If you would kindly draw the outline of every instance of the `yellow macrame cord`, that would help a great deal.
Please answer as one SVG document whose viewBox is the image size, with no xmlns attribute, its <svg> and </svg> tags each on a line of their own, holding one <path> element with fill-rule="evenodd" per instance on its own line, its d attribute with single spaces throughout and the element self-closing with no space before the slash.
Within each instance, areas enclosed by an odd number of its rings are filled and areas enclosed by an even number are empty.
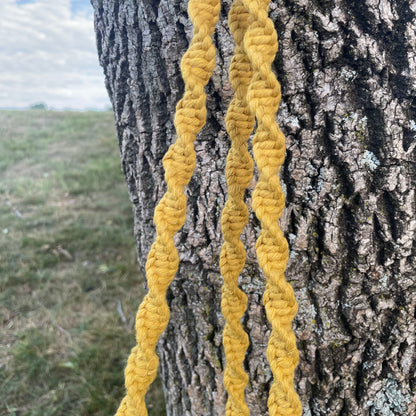
<svg viewBox="0 0 416 416">
<path fill-rule="evenodd" d="M 228 18 L 228 23 L 236 45 L 229 72 L 230 81 L 235 92 L 233 99 L 229 106 L 226 117 L 226 128 L 231 140 L 231 146 L 228 154 L 226 168 L 226 176 L 228 188 L 228 197 L 223 210 L 221 220 L 224 239 L 220 256 L 220 270 L 223 277 L 222 297 L 221 308 L 226 321 L 223 334 L 223 342 L 226 360 L 226 365 L 224 373 L 224 385 L 228 393 L 228 398 L 226 406 L 226 416 L 238 415 L 249 416 L 249 411 L 244 398 L 244 390 L 248 381 L 248 375 L 244 372 L 243 365 L 246 351 L 249 344 L 248 336 L 242 328 L 240 321 L 244 314 L 247 302 L 247 295 L 238 288 L 238 278 L 244 267 L 246 255 L 243 243 L 239 240 L 241 233 L 248 220 L 248 210 L 244 202 L 244 193 L 253 176 L 253 162 L 247 149 L 247 142 L 254 127 L 254 116 L 246 100 L 247 91 L 252 75 L 251 66 L 243 45 L 244 35 L 248 27 L 248 12 L 241 0 L 235 0 L 231 7 Z"/>
<path fill-rule="evenodd" d="M 268 16 L 268 8 L 269 0 L 242 0 L 250 14 L 250 25 L 244 37 L 244 46 L 253 68 L 253 75 L 248 89 L 247 100 L 257 120 L 257 128 L 253 141 L 253 155 L 259 171 L 259 178 L 253 194 L 253 209 L 261 223 L 261 231 L 256 244 L 256 250 L 259 264 L 266 276 L 266 287 L 263 299 L 267 316 L 272 328 L 267 350 L 267 356 L 274 379 L 269 393 L 268 406 L 270 416 L 299 416 L 303 413 L 300 401 L 294 387 L 294 371 L 298 363 L 299 355 L 296 345 L 296 339 L 291 327 L 292 321 L 296 314 L 298 306 L 291 285 L 285 280 L 284 273 L 288 259 L 288 244 L 279 226 L 278 222 L 285 205 L 285 199 L 278 174 L 285 157 L 285 139 L 275 120 L 281 96 L 280 85 L 270 68 L 278 48 L 277 35 L 272 21 Z"/>
<path fill-rule="evenodd" d="M 184 194 L 184 188 L 189 182 L 195 168 L 196 159 L 193 142 L 206 121 L 205 95 L 204 89 L 210 78 L 215 65 L 215 51 L 211 37 L 218 19 L 220 10 L 220 0 L 189 0 L 188 12 L 193 25 L 193 37 L 190 45 L 181 62 L 181 70 L 185 85 L 184 95 L 177 105 L 174 121 L 178 139 L 169 149 L 163 159 L 167 191 L 155 209 L 154 220 L 156 227 L 156 238 L 149 253 L 146 265 L 146 273 L 149 290 L 138 310 L 136 318 L 136 331 L 137 345 L 132 349 L 125 371 L 125 381 L 127 392 L 115 416 L 146 416 L 145 394 L 156 376 L 159 362 L 155 350 L 158 339 L 168 324 L 169 310 L 166 300 L 166 292 L 178 269 L 179 257 L 172 238 L 185 222 L 186 208 L 186 198 Z"/>
<path fill-rule="evenodd" d="M 285 139 L 275 120 L 281 96 L 280 85 L 270 68 L 278 48 L 277 36 L 273 23 L 268 17 L 268 0 L 233 0 L 228 21 L 236 46 L 230 69 L 230 81 L 235 92 L 227 112 L 226 126 L 231 142 L 226 168 L 228 199 L 222 212 L 221 221 L 224 238 L 220 259 L 220 269 L 224 280 L 221 305 L 226 322 L 223 335 L 223 342 L 226 359 L 224 382 L 228 395 L 225 414 L 229 416 L 250 416 L 243 394 L 248 381 L 243 364 L 249 341 L 241 323 L 247 304 L 247 296 L 238 288 L 238 278 L 244 267 L 246 254 L 240 235 L 248 220 L 248 210 L 244 202 L 244 193 L 253 176 L 253 162 L 247 150 L 247 142 L 257 119 L 257 128 L 253 141 L 253 155 L 259 171 L 259 178 L 253 194 L 253 208 L 261 224 L 261 231 L 256 246 L 258 261 L 266 277 L 266 288 L 263 298 L 267 316 L 272 328 L 267 350 L 267 356 L 274 379 L 269 393 L 268 406 L 270 416 L 300 416 L 302 412 L 301 404 L 293 385 L 294 372 L 299 360 L 295 336 L 291 328 L 292 321 L 297 311 L 297 304 L 292 287 L 285 279 L 284 273 L 288 259 L 288 244 L 278 224 L 285 202 L 278 174 L 285 157 Z M 146 272 L 149 290 L 138 310 L 136 321 L 137 345 L 132 349 L 125 372 L 126 394 L 115 416 L 147 416 L 145 394 L 156 376 L 159 361 L 155 351 L 158 339 L 168 324 L 169 310 L 166 300 L 166 292 L 178 269 L 179 260 L 173 237 L 185 222 L 186 204 L 184 188 L 189 182 L 195 168 L 194 140 L 205 123 L 206 115 L 204 88 L 209 80 L 215 65 L 215 50 L 211 39 L 220 11 L 220 0 L 189 0 L 188 10 L 194 29 L 192 41 L 181 62 L 181 70 L 185 85 L 185 94 L 176 107 L 175 122 L 177 139 L 163 158 L 167 191 L 155 209 L 156 238 L 151 248 L 146 265 Z"/>
</svg>

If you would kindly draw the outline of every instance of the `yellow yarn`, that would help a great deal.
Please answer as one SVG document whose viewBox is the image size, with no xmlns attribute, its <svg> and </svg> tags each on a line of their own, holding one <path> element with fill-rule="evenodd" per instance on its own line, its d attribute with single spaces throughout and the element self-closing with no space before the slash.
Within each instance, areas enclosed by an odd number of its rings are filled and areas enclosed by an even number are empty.
<svg viewBox="0 0 416 416">
<path fill-rule="evenodd" d="M 256 246 L 259 264 L 266 276 L 266 287 L 263 300 L 272 329 L 267 350 L 267 356 L 274 378 L 269 394 L 268 406 L 270 416 L 300 416 L 303 410 L 293 385 L 294 373 L 299 357 L 291 324 L 298 308 L 292 288 L 284 277 L 288 256 L 288 245 L 278 224 L 285 202 L 278 174 L 285 157 L 285 140 L 275 120 L 280 100 L 280 85 L 270 68 L 277 50 L 277 35 L 272 22 L 268 17 L 268 0 L 234 0 L 229 15 L 229 25 L 237 45 L 230 69 L 230 78 L 235 94 L 227 112 L 226 125 L 231 141 L 231 147 L 227 158 L 226 175 L 229 193 L 221 218 L 224 241 L 221 252 L 220 267 L 224 281 L 221 307 L 226 320 L 223 341 L 227 361 L 224 376 L 224 383 L 228 393 L 226 416 L 249 416 L 249 411 L 244 399 L 244 391 L 249 378 L 242 368 L 249 338 L 241 326 L 240 321 L 246 309 L 247 297 L 238 287 L 238 278 L 244 267 L 246 253 L 239 236 L 248 220 L 248 211 L 244 201 L 244 192 L 252 177 L 253 163 L 247 150 L 247 142 L 254 125 L 254 115 L 257 120 L 257 129 L 253 142 L 253 153 L 260 175 L 253 196 L 253 207 L 262 227 Z M 169 311 L 166 299 L 166 291 L 177 271 L 179 259 L 173 240 L 174 234 L 184 225 L 186 210 L 184 188 L 189 182 L 195 167 L 194 140 L 205 122 L 206 114 L 204 89 L 215 67 L 215 50 L 211 40 L 220 10 L 220 0 L 189 0 L 188 12 L 194 27 L 194 34 L 189 48 L 180 63 L 186 92 L 176 107 L 175 124 L 178 138 L 163 158 L 167 191 L 155 209 L 154 219 L 157 234 L 146 263 L 146 269 L 149 291 L 139 308 L 136 319 L 137 345 L 132 349 L 125 372 L 127 392 L 115 416 L 146 416 L 145 395 L 149 386 L 156 376 L 159 361 L 155 351 L 157 341 L 169 322 Z"/>
<path fill-rule="evenodd" d="M 299 355 L 296 345 L 296 339 L 291 327 L 291 323 L 297 311 L 297 304 L 292 287 L 284 278 L 284 273 L 288 259 L 288 244 L 278 224 L 285 204 L 285 200 L 278 174 L 285 157 L 285 139 L 275 120 L 281 96 L 280 85 L 271 70 L 271 66 L 278 48 L 277 35 L 272 21 L 268 17 L 268 8 L 269 0 L 242 0 L 249 13 L 251 21 L 244 38 L 244 47 L 253 67 L 253 76 L 248 89 L 247 100 L 257 120 L 257 129 L 253 142 L 253 150 L 254 158 L 259 170 L 259 179 L 253 194 L 253 209 L 260 221 L 262 229 L 256 244 L 256 250 L 259 263 L 266 276 L 266 288 L 263 298 L 267 316 L 272 328 L 267 350 L 267 356 L 274 378 L 269 394 L 268 405 L 270 416 L 300 416 L 302 412 L 301 404 L 293 385 L 294 371 L 298 363 Z"/>
<path fill-rule="evenodd" d="M 239 239 L 245 225 L 248 221 L 248 210 L 244 202 L 244 193 L 252 178 L 253 172 L 253 162 L 247 150 L 247 141 L 254 127 L 254 116 L 246 100 L 247 91 L 252 75 L 251 66 L 243 45 L 244 35 L 248 27 L 248 12 L 241 0 L 235 0 L 231 7 L 228 18 L 228 23 L 234 38 L 236 46 L 229 73 L 231 81 L 235 94 L 228 108 L 226 119 L 226 128 L 231 140 L 231 147 L 227 156 L 226 175 L 228 190 L 228 199 L 224 207 L 221 220 L 224 239 L 220 257 L 220 268 L 224 283 L 222 289 L 222 312 L 226 321 L 223 334 L 223 342 L 226 359 L 226 365 L 224 373 L 224 384 L 228 394 L 228 398 L 226 406 L 226 416 L 238 415 L 249 416 L 249 411 L 244 398 L 244 390 L 248 381 L 248 376 L 242 368 L 246 350 L 249 344 L 248 337 L 241 325 L 240 321 L 246 309 L 247 297 L 238 287 L 238 278 L 244 267 L 246 255 L 243 243 Z"/>
<path fill-rule="evenodd" d="M 159 362 L 155 350 L 158 339 L 168 324 L 169 310 L 166 300 L 166 290 L 177 272 L 179 259 L 173 238 L 175 234 L 184 224 L 186 211 L 186 199 L 183 188 L 188 184 L 195 167 L 195 153 L 192 144 L 206 120 L 206 115 L 204 86 L 208 83 L 215 65 L 215 50 L 211 39 L 220 11 L 220 0 L 189 0 L 188 12 L 194 28 L 192 41 L 181 62 L 181 69 L 185 85 L 184 95 L 177 105 L 174 123 L 176 128 L 177 140 L 169 149 L 163 159 L 167 191 L 155 209 L 154 220 L 156 227 L 156 238 L 149 253 L 146 265 L 146 272 L 149 290 L 138 310 L 136 318 L 136 333 L 137 345 L 132 349 L 125 372 L 125 381 L 127 392 L 115 416 L 146 416 L 145 395 L 151 382 L 155 379 Z"/>
</svg>

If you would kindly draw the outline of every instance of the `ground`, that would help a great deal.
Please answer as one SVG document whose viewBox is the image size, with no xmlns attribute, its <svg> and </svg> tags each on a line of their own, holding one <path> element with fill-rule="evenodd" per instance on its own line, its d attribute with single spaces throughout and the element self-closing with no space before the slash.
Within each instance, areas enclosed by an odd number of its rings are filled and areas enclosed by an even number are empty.
<svg viewBox="0 0 416 416">
<path fill-rule="evenodd" d="M 0 315 L 0 415 L 56 416 L 61 415 L 110 415 L 114 413 L 124 392 L 124 366 L 134 341 L 134 315 L 144 293 L 143 277 L 138 270 L 130 201 L 121 171 L 113 115 L 109 112 L 58 112 L 39 110 L 23 111 L 0 111 Z M 165 415 L 160 383 L 154 384 L 147 397 L 150 416 Z"/>
</svg>

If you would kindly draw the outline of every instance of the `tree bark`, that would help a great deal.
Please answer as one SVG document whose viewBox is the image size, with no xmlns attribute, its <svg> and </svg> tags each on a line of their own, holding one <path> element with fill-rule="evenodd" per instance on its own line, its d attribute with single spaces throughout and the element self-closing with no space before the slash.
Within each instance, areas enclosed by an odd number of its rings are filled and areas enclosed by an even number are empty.
<svg viewBox="0 0 416 416">
<path fill-rule="evenodd" d="M 293 325 L 301 358 L 296 374 L 296 388 L 302 400 L 305 415 L 414 415 L 416 411 L 416 357 L 415 344 L 416 300 L 416 152 L 416 3 L 403 0 L 277 0 L 270 3 L 270 15 L 278 31 L 279 48 L 273 68 L 282 87 L 282 100 L 276 120 L 286 137 L 287 155 L 280 175 L 288 198 L 281 223 L 291 248 L 286 276 L 294 288 L 300 309 Z M 218 263 L 221 241 L 220 216 L 227 194 L 224 172 L 226 155 L 230 144 L 225 129 L 224 115 L 233 93 L 227 74 L 234 47 L 226 21 L 231 1 L 224 0 L 214 39 L 217 50 L 217 66 L 207 88 L 207 123 L 196 140 L 197 168 L 187 189 L 188 207 L 186 224 L 175 238 L 182 263 L 167 296 L 172 318 L 158 345 L 168 415 L 223 415 L 226 397 L 222 382 L 224 356 L 221 341 L 224 320 L 220 311 L 221 278 Z M 123 169 L 133 205 L 139 264 L 143 267 L 154 236 L 153 209 L 165 190 L 161 158 L 175 138 L 173 122 L 175 107 L 184 90 L 179 64 L 193 34 L 184 0 L 93 0 L 99 60 L 105 71 L 106 84 L 114 109 Z M 242 237 L 247 249 L 247 263 L 241 278 L 241 286 L 248 296 L 248 308 L 243 324 L 251 339 L 244 366 L 251 377 L 245 395 L 252 416 L 266 415 L 271 374 L 264 354 L 270 330 L 262 303 L 264 277 L 257 265 L 254 247 L 259 225 L 253 213 Z M 247 192 L 248 206 L 255 179 Z"/>
</svg>

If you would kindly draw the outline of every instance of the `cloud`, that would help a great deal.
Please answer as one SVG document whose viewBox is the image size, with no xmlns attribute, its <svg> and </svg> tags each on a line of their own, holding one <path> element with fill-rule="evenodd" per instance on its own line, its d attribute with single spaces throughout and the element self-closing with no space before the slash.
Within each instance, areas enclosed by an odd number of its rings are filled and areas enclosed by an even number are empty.
<svg viewBox="0 0 416 416">
<path fill-rule="evenodd" d="M 71 108 L 78 109 L 93 108 L 102 109 L 110 104 L 104 85 L 103 69 L 99 66 L 94 34 L 92 10 L 88 0 L 52 0 L 0 0 L 0 107 L 26 107 L 36 102 L 43 102 L 54 108 Z"/>
</svg>

